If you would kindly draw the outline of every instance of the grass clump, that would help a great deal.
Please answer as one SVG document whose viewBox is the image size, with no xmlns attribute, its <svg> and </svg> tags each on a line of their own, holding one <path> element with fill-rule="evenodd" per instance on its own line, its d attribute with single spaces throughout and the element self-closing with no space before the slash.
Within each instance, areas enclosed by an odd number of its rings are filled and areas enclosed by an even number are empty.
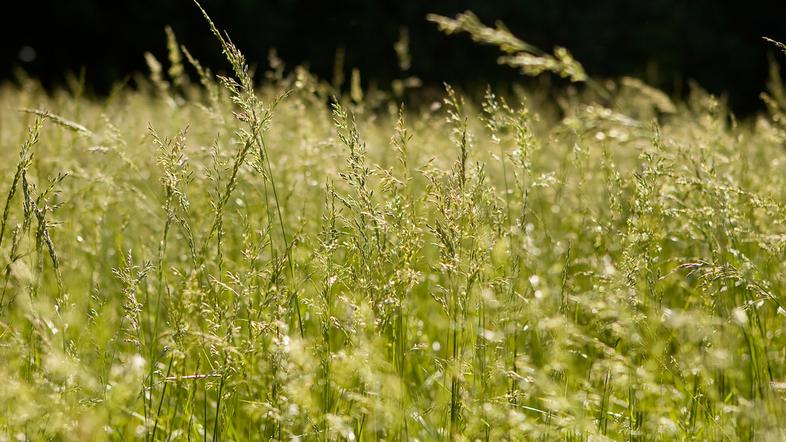
<svg viewBox="0 0 786 442">
<path fill-rule="evenodd" d="M 7 190 L 0 228 L 0 376 L 0 440 L 604 440 L 766 440 L 783 438 L 786 382 L 784 319 L 786 180 L 780 171 L 786 163 L 783 91 L 775 70 L 765 95 L 768 113 L 738 121 L 720 100 L 697 87 L 680 103 L 636 79 L 609 80 L 555 100 L 519 87 L 511 95 L 488 91 L 476 101 L 447 86 L 444 101 L 408 110 L 380 90 L 361 91 L 359 71 L 348 96 L 299 67 L 287 74 L 274 54 L 264 82 L 256 84 L 242 54 L 204 14 L 231 66 L 232 76 L 215 76 L 167 31 L 169 67 L 148 56 L 152 76 L 136 90 L 119 87 L 108 100 L 85 99 L 79 91 L 47 93 L 31 80 L 0 87 L 0 103 L 23 111 L 0 113 L 1 185 Z M 469 31 L 476 40 L 499 45 L 507 55 L 502 61 L 531 73 L 552 72 L 581 83 L 592 82 L 567 52 L 543 53 L 511 35 L 502 25 L 488 29 L 469 13 L 455 19 L 432 17 L 445 31 Z"/>
</svg>

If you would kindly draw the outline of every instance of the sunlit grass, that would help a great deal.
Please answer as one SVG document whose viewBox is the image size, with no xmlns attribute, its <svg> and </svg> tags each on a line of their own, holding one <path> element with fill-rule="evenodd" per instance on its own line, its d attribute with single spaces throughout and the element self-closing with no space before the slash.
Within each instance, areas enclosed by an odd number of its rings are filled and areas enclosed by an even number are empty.
<svg viewBox="0 0 786 442">
<path fill-rule="evenodd" d="M 552 56 L 464 14 L 456 21 L 432 16 L 445 30 L 481 33 L 475 40 L 503 47 L 503 61 L 529 73 L 552 72 L 583 84 L 553 96 L 519 88 L 504 98 L 490 90 L 476 101 L 447 86 L 443 101 L 406 110 L 391 93 L 359 90 L 360 74 L 348 96 L 301 68 L 286 71 L 275 56 L 256 84 L 240 51 L 210 22 L 233 74 L 217 78 L 178 43 L 169 29 L 167 64 L 147 54 L 151 75 L 136 89 L 121 87 L 103 100 L 82 97 L 83 84 L 48 94 L 31 78 L 0 88 L 0 183 L 5 208 L 0 229 L 0 440 L 590 440 L 778 440 L 784 438 L 786 282 L 786 95 L 775 70 L 764 96 L 769 113 L 738 122 L 721 100 L 697 88 L 681 103 L 633 78 L 593 82 L 564 49 Z"/>
</svg>

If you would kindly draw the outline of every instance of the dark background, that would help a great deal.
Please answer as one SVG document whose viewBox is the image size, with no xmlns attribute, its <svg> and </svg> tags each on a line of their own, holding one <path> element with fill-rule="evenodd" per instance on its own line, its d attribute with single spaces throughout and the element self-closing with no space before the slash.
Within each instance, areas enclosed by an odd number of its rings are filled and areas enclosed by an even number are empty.
<svg viewBox="0 0 786 442">
<path fill-rule="evenodd" d="M 496 65 L 497 50 L 472 43 L 468 37 L 445 37 L 424 16 L 431 11 L 451 16 L 470 8 L 488 25 L 500 18 L 520 38 L 549 51 L 555 45 L 565 46 L 584 64 L 589 74 L 596 77 L 637 76 L 676 95 L 684 94 L 691 78 L 715 94 L 726 93 L 736 112 L 745 113 L 762 108 L 757 95 L 766 87 L 768 52 L 783 63 L 786 57 L 760 38 L 764 35 L 786 42 L 786 1 L 658 0 L 454 0 L 322 0 L 203 0 L 203 4 L 219 27 L 227 30 L 252 63 L 265 65 L 268 48 L 275 47 L 288 67 L 305 62 L 322 78 L 331 79 L 336 47 L 346 47 L 346 71 L 357 66 L 365 79 L 376 79 L 381 85 L 401 75 L 393 48 L 401 26 L 409 28 L 412 65 L 408 75 L 419 76 L 426 84 L 447 81 L 465 87 L 507 82 L 519 77 L 513 69 Z M 132 72 L 146 71 L 143 53 L 150 50 L 161 60 L 166 60 L 164 25 L 170 24 L 178 37 L 202 63 L 219 70 L 226 68 L 217 44 L 195 6 L 188 0 L 95 0 L 41 1 L 0 1 L 0 81 L 13 79 L 14 68 L 20 67 L 50 87 L 64 83 L 65 71 L 78 72 L 84 67 L 91 92 L 100 94 Z M 20 51 L 27 46 L 35 50 L 35 59 L 25 63 Z"/>
</svg>

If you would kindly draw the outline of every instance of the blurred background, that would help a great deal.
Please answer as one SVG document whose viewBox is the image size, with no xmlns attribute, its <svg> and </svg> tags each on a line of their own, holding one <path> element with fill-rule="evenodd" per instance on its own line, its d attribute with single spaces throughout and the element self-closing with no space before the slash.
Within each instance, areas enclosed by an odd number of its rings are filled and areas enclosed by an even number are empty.
<svg viewBox="0 0 786 442">
<path fill-rule="evenodd" d="M 332 79 L 337 50 L 344 50 L 347 79 L 352 68 L 359 68 L 365 87 L 372 81 L 384 87 L 393 79 L 413 75 L 428 85 L 449 82 L 465 88 L 505 84 L 520 78 L 515 70 L 496 65 L 497 49 L 473 44 L 467 36 L 447 37 L 424 17 L 431 12 L 452 16 L 469 8 L 489 25 L 500 19 L 520 38 L 550 52 L 555 44 L 569 49 L 593 77 L 636 76 L 675 95 L 683 95 L 692 79 L 714 94 L 726 94 L 736 113 L 750 113 L 762 108 L 758 95 L 765 87 L 769 59 L 776 58 L 782 66 L 786 57 L 760 38 L 765 35 L 786 42 L 786 1 L 654 0 L 640 1 L 618 0 L 408 0 L 386 1 L 352 0 L 203 0 L 203 4 L 219 27 L 226 30 L 252 63 L 265 68 L 269 48 L 275 48 L 288 68 L 304 63 L 321 78 Z M 165 25 L 171 25 L 177 37 L 203 63 L 217 70 L 227 69 L 217 44 L 191 0 L 150 0 L 116 1 L 102 0 L 32 1 L 3 6 L 0 21 L 0 81 L 13 81 L 20 68 L 49 87 L 64 84 L 67 72 L 78 74 L 84 70 L 91 93 L 102 94 L 134 72 L 147 72 L 143 52 L 150 51 L 162 60 L 166 59 Z M 411 67 L 403 73 L 393 48 L 405 28 L 410 40 Z"/>
</svg>

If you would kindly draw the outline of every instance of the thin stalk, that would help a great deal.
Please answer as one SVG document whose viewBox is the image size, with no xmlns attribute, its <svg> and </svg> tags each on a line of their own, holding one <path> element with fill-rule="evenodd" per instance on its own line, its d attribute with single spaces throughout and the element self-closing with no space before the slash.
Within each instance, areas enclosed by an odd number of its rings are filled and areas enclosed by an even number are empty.
<svg viewBox="0 0 786 442">
<path fill-rule="evenodd" d="M 269 179 L 276 204 L 276 211 L 280 227 L 289 266 L 290 275 L 292 286 L 292 300 L 295 306 L 301 338 L 304 337 L 304 329 L 299 299 L 296 287 L 294 260 L 292 254 L 292 248 L 293 244 L 290 245 L 281 209 L 281 205 L 271 164 L 264 138 L 257 134 L 257 142 L 260 150 L 259 154 L 264 157 Z"/>
<path fill-rule="evenodd" d="M 162 405 L 166 394 L 168 383 L 164 382 L 162 392 L 159 401 L 155 418 L 154 425 L 150 439 L 150 441 L 154 441 L 156 433 L 158 427 L 159 417 L 161 413 Z M 165 377 L 169 377 L 174 359 L 174 355 L 172 355 L 169 362 L 166 375 Z M 151 392 L 151 398 L 152 396 L 152 390 Z"/>
</svg>

